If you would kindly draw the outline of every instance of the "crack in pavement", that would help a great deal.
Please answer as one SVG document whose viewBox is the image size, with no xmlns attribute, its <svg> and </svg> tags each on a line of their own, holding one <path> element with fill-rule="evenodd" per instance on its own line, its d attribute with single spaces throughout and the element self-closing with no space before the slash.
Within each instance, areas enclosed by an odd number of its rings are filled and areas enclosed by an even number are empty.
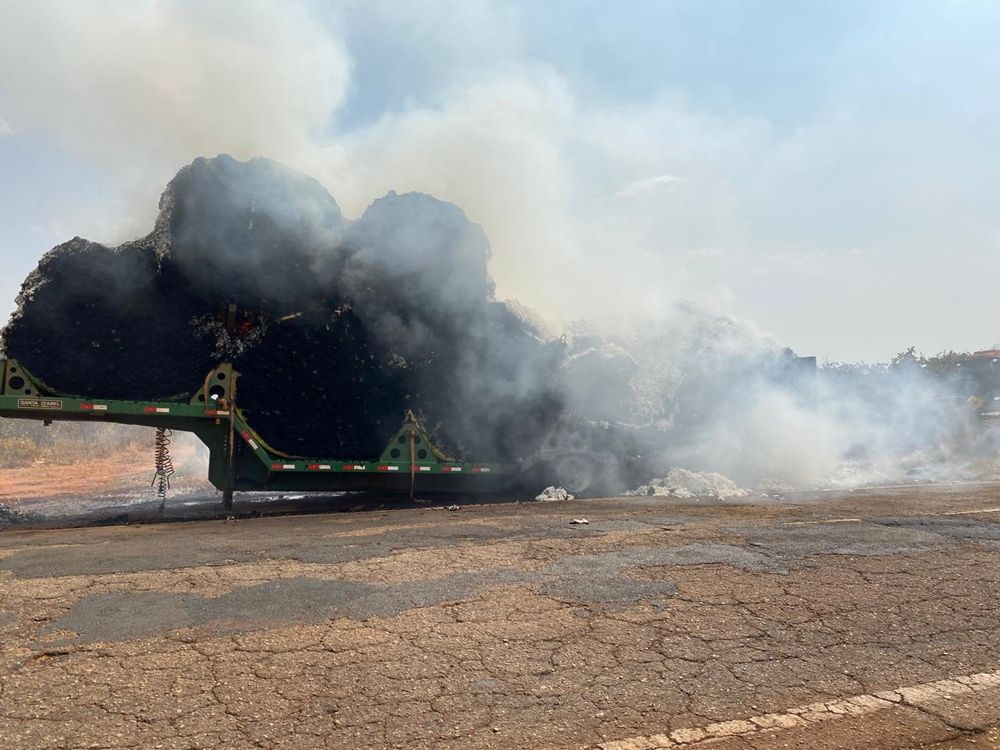
<svg viewBox="0 0 1000 750">
<path fill-rule="evenodd" d="M 781 526 L 788 521 L 811 521 L 828 507 L 685 508 L 682 524 L 659 505 L 608 502 L 489 509 L 456 523 L 453 514 L 421 512 L 0 535 L 0 744 L 6 749 L 283 747 L 471 750 L 499 747 L 577 748 L 650 737 L 691 744 L 698 731 L 715 736 L 716 747 L 758 747 L 767 734 L 849 724 L 865 696 L 897 704 L 860 717 L 873 720 L 894 713 L 913 733 L 970 726 L 961 701 L 990 699 L 992 687 L 960 694 L 942 679 L 957 674 L 971 678 L 1000 664 L 1000 568 L 988 521 L 962 516 L 957 523 L 926 525 L 938 497 L 921 506 L 908 496 L 908 515 L 879 505 L 877 518 L 825 527 Z M 982 494 L 947 497 L 948 512 L 984 505 Z M 872 516 L 872 507 L 844 507 L 845 517 Z M 597 529 L 568 527 L 571 518 L 586 515 Z"/>
</svg>

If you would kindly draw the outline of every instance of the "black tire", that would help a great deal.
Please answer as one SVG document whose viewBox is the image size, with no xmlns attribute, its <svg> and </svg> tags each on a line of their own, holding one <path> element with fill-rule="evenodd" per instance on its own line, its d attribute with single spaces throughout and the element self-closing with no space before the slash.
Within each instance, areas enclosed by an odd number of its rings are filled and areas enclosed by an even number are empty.
<svg viewBox="0 0 1000 750">
<path fill-rule="evenodd" d="M 567 454 L 557 459 L 554 464 L 554 472 L 556 483 L 574 495 L 583 495 L 593 488 L 596 482 L 595 462 L 589 457 L 581 454 Z"/>
</svg>

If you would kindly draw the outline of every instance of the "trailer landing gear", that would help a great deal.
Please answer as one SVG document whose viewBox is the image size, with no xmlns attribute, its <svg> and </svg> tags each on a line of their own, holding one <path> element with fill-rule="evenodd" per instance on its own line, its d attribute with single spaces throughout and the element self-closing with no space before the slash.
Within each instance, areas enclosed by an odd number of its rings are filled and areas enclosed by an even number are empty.
<svg viewBox="0 0 1000 750">
<path fill-rule="evenodd" d="M 227 458 L 227 466 L 225 487 L 223 493 L 223 503 L 225 511 L 231 511 L 233 507 L 233 493 L 235 470 L 235 405 L 223 404 L 229 412 L 229 426 L 226 444 Z"/>
</svg>

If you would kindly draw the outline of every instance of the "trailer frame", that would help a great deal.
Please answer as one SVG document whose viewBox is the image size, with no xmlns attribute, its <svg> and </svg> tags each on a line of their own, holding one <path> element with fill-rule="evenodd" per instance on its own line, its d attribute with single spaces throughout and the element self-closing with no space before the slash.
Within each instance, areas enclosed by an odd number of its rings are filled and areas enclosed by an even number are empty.
<svg viewBox="0 0 1000 750">
<path fill-rule="evenodd" d="M 237 404 L 236 396 L 239 373 L 231 363 L 221 363 L 210 371 L 190 400 L 139 401 L 85 397 L 60 393 L 26 370 L 17 359 L 0 359 L 0 417 L 52 421 L 83 421 L 125 424 L 192 432 L 209 448 L 209 482 L 223 493 L 224 507 L 231 510 L 235 491 L 381 491 L 392 493 L 490 492 L 508 488 L 537 462 L 537 458 L 513 464 L 454 461 L 437 448 L 411 412 L 405 414 L 400 427 L 377 458 L 325 458 L 293 456 L 271 447 L 255 430 Z"/>
</svg>

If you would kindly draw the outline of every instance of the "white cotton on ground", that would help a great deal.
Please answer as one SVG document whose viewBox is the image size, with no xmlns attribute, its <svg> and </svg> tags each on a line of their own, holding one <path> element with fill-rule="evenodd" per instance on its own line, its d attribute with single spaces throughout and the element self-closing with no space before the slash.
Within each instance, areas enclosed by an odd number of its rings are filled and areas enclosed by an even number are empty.
<svg viewBox="0 0 1000 750">
<path fill-rule="evenodd" d="M 656 478 L 627 494 L 635 495 L 671 496 L 681 498 L 710 497 L 725 498 L 747 496 L 749 492 L 724 475 L 712 472 L 696 472 L 681 468 L 670 469 L 665 477 Z"/>
<path fill-rule="evenodd" d="M 573 500 L 575 497 L 562 487 L 553 486 L 549 486 L 536 496 L 536 501 L 544 502 Z"/>
</svg>

